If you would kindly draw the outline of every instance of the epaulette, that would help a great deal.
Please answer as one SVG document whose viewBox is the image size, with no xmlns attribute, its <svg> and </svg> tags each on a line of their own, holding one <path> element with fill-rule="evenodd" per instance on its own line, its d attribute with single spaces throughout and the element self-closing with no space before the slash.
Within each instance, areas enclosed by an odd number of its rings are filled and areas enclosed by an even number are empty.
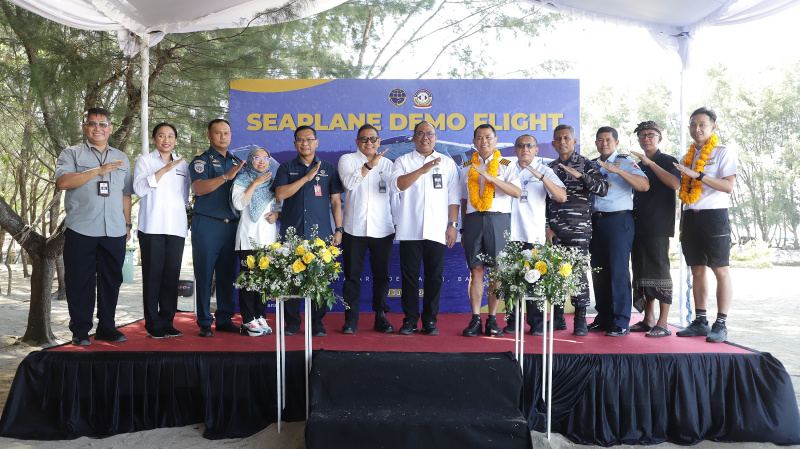
<svg viewBox="0 0 800 449">
<path fill-rule="evenodd" d="M 507 166 L 512 162 L 508 159 L 504 158 L 500 160 L 499 163 L 505 166 Z"/>
<path fill-rule="evenodd" d="M 205 152 L 206 151 L 201 151 L 197 153 L 194 156 L 194 157 L 198 157 L 204 154 Z"/>
<path fill-rule="evenodd" d="M 627 158 L 629 157 L 629 154 L 618 154 L 618 157 Z"/>
<path fill-rule="evenodd" d="M 467 159 L 469 160 L 464 161 L 462 165 L 463 169 L 464 168 L 468 167 L 473 164 L 472 163 L 471 159 Z"/>
</svg>

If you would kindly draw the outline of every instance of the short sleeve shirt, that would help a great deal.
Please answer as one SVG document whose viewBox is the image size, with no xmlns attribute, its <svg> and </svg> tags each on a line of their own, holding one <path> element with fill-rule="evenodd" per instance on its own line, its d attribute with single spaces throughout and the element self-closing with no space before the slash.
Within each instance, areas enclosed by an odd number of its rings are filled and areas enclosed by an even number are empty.
<svg viewBox="0 0 800 449">
<path fill-rule="evenodd" d="M 208 150 L 196 156 L 190 166 L 191 181 L 212 179 L 223 175 L 241 161 L 228 151 L 224 157 L 215 148 L 209 148 Z M 238 218 L 230 202 L 233 181 L 231 178 L 215 190 L 206 194 L 196 196 L 194 207 L 194 212 L 201 215 L 222 219 L 234 219 Z"/>
<path fill-rule="evenodd" d="M 500 160 L 496 177 L 502 181 L 508 182 L 521 188 L 518 172 L 510 160 L 503 158 Z M 491 212 L 510 213 L 512 208 L 512 203 L 513 197 L 508 195 L 498 188 L 494 188 L 494 196 L 491 207 L 486 211 Z M 477 212 L 475 208 L 471 203 L 469 196 L 469 186 L 468 182 L 472 164 L 470 159 L 463 164 L 461 176 L 461 195 L 462 199 L 466 200 L 466 214 Z M 479 157 L 480 166 L 484 169 L 488 171 L 488 164 L 492 158 L 491 156 L 485 160 Z M 483 191 L 485 179 L 479 175 L 479 192 Z"/>
<path fill-rule="evenodd" d="M 633 197 L 633 213 L 635 221 L 635 233 L 641 235 L 647 235 L 663 237 L 670 237 L 674 236 L 676 203 L 677 194 L 675 190 L 665 185 L 657 176 L 651 167 L 643 165 L 642 170 L 648 177 L 650 184 L 649 190 L 644 192 L 635 191 Z M 678 162 L 675 157 L 663 153 L 659 150 L 649 159 L 654 163 L 680 180 L 680 173 L 673 164 Z"/>
<path fill-rule="evenodd" d="M 288 227 L 294 227 L 298 235 L 307 238 L 311 236 L 313 226 L 317 224 L 317 236 L 326 241 L 332 234 L 330 200 L 331 195 L 340 194 L 344 191 L 336 166 L 327 161 L 321 161 L 320 169 L 314 179 L 306 183 L 292 196 L 284 200 L 280 218 L 281 226 L 281 235 L 285 236 Z M 273 188 L 291 184 L 304 177 L 319 160 L 317 156 L 311 165 L 307 166 L 297 157 L 280 165 L 277 171 Z M 318 185 L 320 195 L 315 194 Z"/>
<path fill-rule="evenodd" d="M 704 170 L 707 176 L 719 179 L 738 174 L 735 154 L 726 147 L 718 144 L 710 153 L 705 165 Z M 710 188 L 706 185 L 703 185 L 699 200 L 692 204 L 684 205 L 684 209 L 690 210 L 695 209 L 701 210 L 710 209 L 721 209 L 730 207 L 730 194 Z M 696 151 L 694 161 L 692 164 L 692 168 L 701 155 L 701 151 Z M 685 158 L 685 153 L 680 159 L 681 163 Z"/>
<path fill-rule="evenodd" d="M 82 235 L 93 237 L 118 237 L 126 235 L 126 222 L 123 212 L 123 196 L 133 195 L 132 172 L 128 157 L 124 152 L 109 146 L 102 153 L 90 144 L 86 142 L 65 149 L 59 156 L 55 175 L 57 179 L 66 174 L 83 172 L 112 162 L 123 161 L 123 166 L 103 176 L 98 176 L 81 186 L 66 190 L 65 195 L 66 227 Z M 100 196 L 98 192 L 99 181 L 109 181 L 109 196 Z"/>
</svg>

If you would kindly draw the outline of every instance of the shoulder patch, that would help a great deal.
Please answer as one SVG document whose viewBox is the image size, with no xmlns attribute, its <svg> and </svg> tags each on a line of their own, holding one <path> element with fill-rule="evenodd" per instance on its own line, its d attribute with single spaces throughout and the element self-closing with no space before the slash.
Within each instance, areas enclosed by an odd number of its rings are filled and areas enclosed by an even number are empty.
<svg viewBox="0 0 800 449">
<path fill-rule="evenodd" d="M 499 163 L 505 166 L 507 166 L 509 165 L 511 161 L 508 159 L 504 158 L 500 160 Z"/>
<path fill-rule="evenodd" d="M 194 157 L 198 157 L 203 155 L 206 152 L 204 151 L 198 151 L 200 152 L 196 153 Z"/>
<path fill-rule="evenodd" d="M 462 167 L 470 167 L 468 166 L 472 165 L 471 159 L 468 159 L 462 163 Z"/>
</svg>

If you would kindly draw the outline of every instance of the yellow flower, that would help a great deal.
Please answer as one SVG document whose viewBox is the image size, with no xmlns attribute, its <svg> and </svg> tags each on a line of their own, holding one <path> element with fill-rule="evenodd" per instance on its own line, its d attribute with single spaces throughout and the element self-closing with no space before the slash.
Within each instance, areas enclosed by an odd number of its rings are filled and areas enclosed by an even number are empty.
<svg viewBox="0 0 800 449">
<path fill-rule="evenodd" d="M 305 264 L 309 264 L 311 261 L 315 259 L 314 253 L 308 252 L 303 255 L 302 260 Z"/>
<path fill-rule="evenodd" d="M 572 269 L 571 264 L 568 263 L 564 263 L 559 266 L 559 272 L 563 277 L 567 277 L 571 275 L 572 273 Z"/>
<path fill-rule="evenodd" d="M 293 273 L 299 273 L 305 270 L 307 268 L 306 267 L 299 258 L 292 265 Z"/>
<path fill-rule="evenodd" d="M 325 263 L 329 263 L 332 259 L 331 252 L 325 249 L 324 249 L 320 251 L 319 256 Z"/>
<path fill-rule="evenodd" d="M 338 247 L 332 246 L 329 249 L 332 254 L 334 257 L 339 255 L 340 253 L 340 251 Z"/>
<path fill-rule="evenodd" d="M 538 250 L 534 249 L 532 249 L 532 255 L 535 256 L 533 257 L 538 256 Z"/>
<path fill-rule="evenodd" d="M 248 255 L 246 258 L 246 262 L 247 266 L 249 269 L 253 269 L 255 265 L 255 257 L 252 255 Z"/>
<path fill-rule="evenodd" d="M 530 265 L 528 261 L 525 261 L 523 265 L 523 267 L 527 270 L 531 269 L 530 268 Z"/>
<path fill-rule="evenodd" d="M 319 247 L 323 247 L 323 249 L 326 245 L 326 244 L 322 239 L 318 238 L 317 237 L 314 243 L 314 244 Z"/>
<path fill-rule="evenodd" d="M 301 256 L 303 256 L 306 252 L 305 246 L 301 245 L 297 247 L 296 251 L 296 255 Z"/>
<path fill-rule="evenodd" d="M 534 268 L 538 271 L 543 275 L 547 273 L 547 266 L 545 262 L 543 261 L 538 261 L 534 264 Z"/>
<path fill-rule="evenodd" d="M 267 256 L 263 256 L 259 261 L 259 268 L 263 270 L 267 269 L 269 265 L 270 261 L 268 257 Z"/>
<path fill-rule="evenodd" d="M 270 248 L 274 250 L 274 249 L 278 249 L 282 246 L 280 242 L 276 242 L 272 244 L 271 243 Z"/>
<path fill-rule="evenodd" d="M 335 263 L 334 264 L 334 268 L 336 273 L 337 273 L 341 272 L 340 268 L 340 264 L 341 263 L 337 262 Z"/>
</svg>

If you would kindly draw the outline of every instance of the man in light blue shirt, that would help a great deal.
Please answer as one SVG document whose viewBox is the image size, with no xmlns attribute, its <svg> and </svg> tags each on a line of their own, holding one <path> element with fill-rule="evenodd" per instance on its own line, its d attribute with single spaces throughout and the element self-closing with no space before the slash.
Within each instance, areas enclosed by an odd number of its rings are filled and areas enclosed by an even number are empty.
<svg viewBox="0 0 800 449">
<path fill-rule="evenodd" d="M 596 134 L 596 144 L 600 157 L 594 160 L 601 168 L 601 172 L 608 183 L 608 194 L 603 197 L 592 195 L 591 200 L 592 224 L 592 239 L 589 247 L 592 267 L 601 269 L 592 273 L 593 285 L 598 315 L 588 327 L 589 331 L 606 331 L 607 336 L 623 336 L 628 335 L 632 297 L 629 263 L 634 235 L 633 200 L 632 196 L 633 190 L 644 191 L 649 190 L 649 181 L 643 171 L 626 155 L 619 155 L 616 150 L 619 143 L 617 130 L 610 127 L 601 127 Z"/>
</svg>

